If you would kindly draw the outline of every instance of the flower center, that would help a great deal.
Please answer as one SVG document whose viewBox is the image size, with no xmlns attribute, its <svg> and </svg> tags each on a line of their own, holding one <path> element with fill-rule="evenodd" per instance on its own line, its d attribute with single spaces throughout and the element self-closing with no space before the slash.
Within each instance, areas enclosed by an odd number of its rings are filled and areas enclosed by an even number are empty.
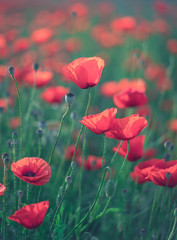
<svg viewBox="0 0 177 240">
<path fill-rule="evenodd" d="M 35 173 L 33 172 L 27 172 L 23 175 L 29 177 L 34 177 L 35 175 Z"/>
</svg>

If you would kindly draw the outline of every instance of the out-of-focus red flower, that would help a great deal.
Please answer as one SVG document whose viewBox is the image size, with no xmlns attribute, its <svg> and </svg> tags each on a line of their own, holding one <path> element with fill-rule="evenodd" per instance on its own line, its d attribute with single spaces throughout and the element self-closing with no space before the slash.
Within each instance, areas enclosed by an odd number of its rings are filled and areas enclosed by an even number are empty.
<svg viewBox="0 0 177 240">
<path fill-rule="evenodd" d="M 115 108 L 109 108 L 111 109 L 106 109 L 106 110 L 100 113 L 94 115 L 84 116 L 82 121 L 79 121 L 84 125 L 90 130 L 96 134 L 100 134 L 105 133 L 105 132 L 110 130 L 112 126 L 113 119 L 115 119 L 115 115 L 117 114 L 117 109 Z"/>
<path fill-rule="evenodd" d="M 8 109 L 8 98 L 0 98 L 0 108 L 4 109 L 3 110 L 3 111 L 7 111 Z"/>
<path fill-rule="evenodd" d="M 3 35 L 0 34 L 0 59 L 5 58 L 7 53 L 6 42 L 6 40 Z"/>
<path fill-rule="evenodd" d="M 145 40 L 149 37 L 152 32 L 152 28 L 151 23 L 144 20 L 139 23 L 131 34 L 135 39 L 140 40 Z"/>
<path fill-rule="evenodd" d="M 155 19 L 157 20 L 153 21 L 152 25 L 153 29 L 154 32 L 160 34 L 165 34 L 165 35 L 169 34 L 170 30 L 170 27 L 166 21 L 162 19 Z"/>
<path fill-rule="evenodd" d="M 61 86 L 57 86 L 55 87 L 50 87 L 48 88 L 41 94 L 41 98 L 48 103 L 51 104 L 61 103 L 62 102 L 62 98 L 69 92 L 69 89 Z"/>
<path fill-rule="evenodd" d="M 139 184 L 145 183 L 145 182 L 149 181 L 149 172 L 151 172 L 152 167 L 156 162 L 163 161 L 163 158 L 162 160 L 156 159 L 153 159 L 139 163 L 134 169 L 134 172 L 131 172 L 130 175 L 134 181 L 135 181 Z"/>
<path fill-rule="evenodd" d="M 148 160 L 152 158 L 156 157 L 157 153 L 157 149 L 153 148 L 149 148 L 145 150 L 144 151 L 144 156 L 143 156 L 145 160 Z"/>
<path fill-rule="evenodd" d="M 177 54 L 177 40 L 175 39 L 169 39 L 167 42 L 167 48 L 169 52 L 173 54 Z"/>
<path fill-rule="evenodd" d="M 131 161 L 135 161 L 139 159 L 143 156 L 143 148 L 145 139 L 145 135 L 141 135 L 134 138 L 129 141 L 129 152 L 127 158 L 127 160 Z M 118 152 L 118 154 L 119 154 L 124 157 L 126 156 L 128 147 L 128 141 L 123 141 L 123 142 Z M 115 148 L 114 146 L 113 151 L 116 152 L 119 147 L 121 143 L 119 143 Z"/>
<path fill-rule="evenodd" d="M 83 57 L 78 59 L 77 59 L 72 62 L 68 65 L 63 68 L 63 73 L 66 78 L 71 80 L 80 88 L 85 89 L 91 87 L 93 87 L 97 85 L 100 79 L 104 65 L 104 60 L 98 57 L 94 57 L 88 58 Z"/>
<path fill-rule="evenodd" d="M 54 39 L 56 40 L 53 40 L 44 44 L 42 44 L 40 49 L 41 55 L 48 56 L 50 57 L 55 55 L 55 54 L 59 52 L 62 46 L 62 44 L 58 39 Z"/>
<path fill-rule="evenodd" d="M 100 3 L 98 7 L 99 9 L 99 13 L 101 13 L 101 15 L 105 17 L 105 16 L 109 16 L 113 13 L 115 8 L 114 9 L 114 4 L 112 2 L 106 1 L 107 2 Z"/>
<path fill-rule="evenodd" d="M 83 159 L 83 168 L 86 170 L 97 170 L 101 168 L 102 168 L 102 157 L 98 157 L 91 155 L 90 155 L 86 158 L 88 159 Z M 82 161 L 82 156 L 80 156 L 77 160 L 78 163 L 81 167 Z"/>
<path fill-rule="evenodd" d="M 49 164 L 47 162 L 40 158 L 34 157 L 25 157 L 25 158 L 18 160 L 18 161 L 11 164 L 11 169 L 12 171 L 15 175 L 16 176 L 24 181 L 37 186 L 44 185 L 50 180 L 51 174 L 51 168 Z"/>
<path fill-rule="evenodd" d="M 65 159 L 68 160 L 72 160 L 72 158 L 74 154 L 75 149 L 75 145 L 73 145 L 75 144 L 71 145 L 68 147 L 67 148 L 65 152 Z M 76 160 L 78 157 L 79 155 L 80 157 L 81 151 L 80 147 L 77 147 L 75 158 Z"/>
<path fill-rule="evenodd" d="M 53 34 L 52 30 L 48 28 L 40 28 L 42 29 L 38 29 L 34 31 L 33 30 L 31 37 L 32 41 L 39 44 L 47 42 L 52 36 Z"/>
<path fill-rule="evenodd" d="M 9 119 L 9 122 L 8 122 L 11 129 L 17 129 L 20 125 L 21 121 L 19 116 L 17 117 L 16 117 Z"/>
<path fill-rule="evenodd" d="M 16 40 L 13 46 L 13 50 L 15 53 L 20 52 L 22 52 L 30 48 L 30 42 L 28 38 L 22 37 L 24 38 L 18 38 L 20 39 Z"/>
<path fill-rule="evenodd" d="M 69 9 L 69 13 L 71 13 L 69 14 L 76 13 L 76 16 L 80 18 L 81 16 L 81 18 L 89 16 L 88 15 L 88 8 L 86 4 L 82 3 L 77 3 L 73 4 Z"/>
<path fill-rule="evenodd" d="M 171 119 L 167 121 L 166 125 L 168 130 L 172 131 L 173 132 L 177 132 L 177 119 Z"/>
<path fill-rule="evenodd" d="M 43 201 L 38 203 L 27 205 L 23 207 L 17 211 L 12 215 L 8 217 L 9 219 L 18 223 L 24 227 L 28 229 L 33 229 L 39 227 L 42 223 L 49 207 L 49 201 Z"/>
<path fill-rule="evenodd" d="M 36 76 L 36 87 L 38 88 L 46 86 L 51 80 L 53 75 L 52 72 L 48 71 L 37 71 Z M 25 82 L 29 84 L 29 85 L 33 87 L 35 82 L 34 76 L 34 72 L 32 70 L 30 73 L 26 74 L 25 78 Z"/>
<path fill-rule="evenodd" d="M 75 38 L 68 38 L 70 39 L 66 39 L 65 42 L 65 47 L 67 51 L 72 53 L 73 52 L 79 51 L 81 48 L 81 41 L 79 39 Z"/>
<path fill-rule="evenodd" d="M 163 77 L 159 77 L 155 83 L 157 90 L 161 92 L 170 90 L 171 89 L 173 84 L 172 83 L 171 78 L 170 78 L 167 76 L 161 76 Z"/>
<path fill-rule="evenodd" d="M 164 66 L 151 63 L 151 64 L 148 65 L 145 71 L 145 76 L 147 79 L 148 80 L 152 81 L 156 80 L 160 77 L 162 77 L 166 75 L 166 70 Z"/>
<path fill-rule="evenodd" d="M 147 103 L 147 97 L 143 91 L 139 91 L 131 88 L 124 91 L 114 95 L 113 100 L 116 107 L 123 109 L 131 107 L 143 106 L 144 105 Z"/>
<path fill-rule="evenodd" d="M 111 24 L 112 29 L 117 32 L 118 31 L 123 31 L 128 32 L 126 31 L 131 31 L 135 28 L 136 24 L 136 20 L 132 17 L 128 16 L 120 18 L 118 18 L 114 19 Z"/>
<path fill-rule="evenodd" d="M 114 138 L 118 140 L 129 140 L 137 136 L 147 125 L 148 124 L 146 119 L 142 117 L 141 116 L 140 118 L 138 114 L 134 114 L 128 117 L 114 119 L 111 129 L 109 131 L 105 132 L 105 136 L 109 138 Z"/>
<path fill-rule="evenodd" d="M 6 187 L 2 184 L 0 182 L 0 196 L 3 195 L 3 194 L 6 189 Z"/>
<path fill-rule="evenodd" d="M 152 113 L 151 107 L 149 106 L 144 106 L 139 108 L 138 107 L 138 112 L 136 112 L 140 115 L 138 116 L 145 117 L 151 117 Z"/>
<path fill-rule="evenodd" d="M 162 1 L 156 1 L 154 5 L 155 10 L 159 13 L 163 15 L 165 15 L 169 13 L 169 6 L 166 2 Z"/>
<path fill-rule="evenodd" d="M 141 91 L 145 92 L 146 88 L 146 85 L 144 80 L 140 79 L 134 79 L 131 81 L 128 80 L 130 79 L 124 78 L 117 82 L 115 81 L 105 82 L 107 83 L 102 84 L 101 89 L 101 94 L 104 96 L 108 97 L 112 97 L 117 93 L 122 92 L 120 91 L 125 91 L 126 89 L 131 88 L 133 90 Z"/>
</svg>

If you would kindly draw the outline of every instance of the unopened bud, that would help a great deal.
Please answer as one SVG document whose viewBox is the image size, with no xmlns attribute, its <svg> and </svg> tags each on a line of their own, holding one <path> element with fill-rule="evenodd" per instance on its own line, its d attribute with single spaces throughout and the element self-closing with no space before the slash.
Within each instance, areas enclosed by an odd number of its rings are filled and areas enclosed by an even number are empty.
<svg viewBox="0 0 177 240">
<path fill-rule="evenodd" d="M 65 179 L 65 181 L 69 186 L 72 182 L 72 177 L 71 176 L 67 176 Z"/>
<path fill-rule="evenodd" d="M 74 95 L 71 93 L 67 93 L 65 96 L 65 100 L 68 105 L 71 105 L 73 103 L 74 99 Z"/>
<path fill-rule="evenodd" d="M 22 198 L 24 194 L 24 191 L 22 190 L 18 190 L 17 194 L 19 198 Z"/>
<path fill-rule="evenodd" d="M 2 156 L 3 161 L 4 159 L 9 158 L 9 154 L 7 153 L 3 153 Z"/>
<path fill-rule="evenodd" d="M 15 71 L 14 67 L 10 66 L 9 69 L 9 71 L 10 75 L 14 75 Z"/>
<path fill-rule="evenodd" d="M 43 130 L 42 129 L 38 129 L 36 132 L 36 133 L 40 139 L 43 135 Z"/>
<path fill-rule="evenodd" d="M 76 120 L 77 118 L 77 113 L 73 112 L 70 114 L 70 116 L 72 120 Z"/>
<path fill-rule="evenodd" d="M 146 230 L 145 229 L 141 229 L 140 232 L 141 237 L 142 236 L 146 235 Z"/>
<path fill-rule="evenodd" d="M 36 71 L 39 69 L 39 64 L 37 62 L 33 64 L 33 68 L 35 72 Z"/>
<path fill-rule="evenodd" d="M 76 168 L 78 165 L 76 161 L 72 161 L 74 162 L 71 162 L 71 166 L 72 170 L 76 169 Z"/>
<path fill-rule="evenodd" d="M 113 180 L 109 180 L 106 184 L 105 189 L 106 195 L 109 199 L 110 198 L 114 195 L 115 191 L 115 184 Z"/>
</svg>

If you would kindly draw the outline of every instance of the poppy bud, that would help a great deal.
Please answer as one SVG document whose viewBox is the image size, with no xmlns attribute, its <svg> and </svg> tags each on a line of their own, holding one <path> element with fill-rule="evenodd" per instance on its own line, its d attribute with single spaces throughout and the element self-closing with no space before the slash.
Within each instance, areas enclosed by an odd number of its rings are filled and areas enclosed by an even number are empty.
<svg viewBox="0 0 177 240">
<path fill-rule="evenodd" d="M 2 156 L 3 161 L 4 159 L 9 158 L 9 154 L 7 153 L 3 153 Z"/>
<path fill-rule="evenodd" d="M 68 105 L 71 105 L 73 103 L 74 99 L 74 95 L 71 93 L 67 93 L 65 96 L 65 100 Z"/>
<path fill-rule="evenodd" d="M 63 194 L 63 186 L 60 186 L 56 200 L 56 205 L 59 205 L 61 198 Z"/>
<path fill-rule="evenodd" d="M 15 71 L 14 67 L 10 66 L 9 69 L 9 71 L 10 75 L 14 75 Z"/>
<path fill-rule="evenodd" d="M 174 216 L 177 217 L 177 208 L 175 208 L 174 211 Z"/>
<path fill-rule="evenodd" d="M 84 232 L 83 237 L 84 240 L 91 240 L 92 234 L 88 232 Z"/>
<path fill-rule="evenodd" d="M 171 173 L 167 172 L 166 175 L 167 180 L 169 180 L 171 176 Z"/>
<path fill-rule="evenodd" d="M 36 133 L 40 139 L 43 135 L 43 130 L 42 129 L 38 129 L 36 132 Z"/>
<path fill-rule="evenodd" d="M 17 132 L 15 131 L 13 132 L 12 133 L 12 139 L 17 139 Z"/>
<path fill-rule="evenodd" d="M 72 170 L 76 169 L 77 165 L 78 165 L 77 162 L 73 161 L 72 163 L 71 161 L 71 166 Z"/>
<path fill-rule="evenodd" d="M 171 158 L 171 153 L 165 153 L 164 157 L 165 159 L 165 161 L 169 161 Z"/>
<path fill-rule="evenodd" d="M 109 180 L 106 184 L 105 190 L 106 194 L 107 197 L 110 198 L 114 195 L 115 191 L 115 184 L 113 180 Z"/>
<path fill-rule="evenodd" d="M 9 139 L 7 142 L 9 149 L 12 149 L 12 139 Z"/>
<path fill-rule="evenodd" d="M 146 235 L 146 230 L 145 229 L 141 229 L 140 232 L 141 237 L 142 236 Z"/>
<path fill-rule="evenodd" d="M 69 186 L 72 182 L 72 177 L 71 176 L 67 176 L 65 179 L 65 181 Z"/>
<path fill-rule="evenodd" d="M 169 141 L 165 141 L 164 146 L 166 149 L 167 150 L 169 151 L 173 151 L 174 147 L 174 144 Z"/>
<path fill-rule="evenodd" d="M 17 194 L 19 198 L 22 198 L 24 194 L 24 191 L 22 190 L 18 190 Z"/>
<path fill-rule="evenodd" d="M 33 68 L 35 72 L 36 71 L 39 69 L 39 64 L 37 62 L 33 64 Z"/>
</svg>

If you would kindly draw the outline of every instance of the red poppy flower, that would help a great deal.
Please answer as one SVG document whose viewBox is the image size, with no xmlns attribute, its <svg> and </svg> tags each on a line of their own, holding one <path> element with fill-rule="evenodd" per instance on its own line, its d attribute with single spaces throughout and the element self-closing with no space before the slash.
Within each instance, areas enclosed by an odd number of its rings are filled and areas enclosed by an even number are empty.
<svg viewBox="0 0 177 240">
<path fill-rule="evenodd" d="M 172 120 L 168 120 L 166 126 L 167 124 L 167 129 L 171 130 L 169 131 L 177 132 L 177 119 L 170 119 Z"/>
<path fill-rule="evenodd" d="M 8 109 L 8 98 L 0 98 L 0 108 L 1 108 L 5 111 L 9 110 Z"/>
<path fill-rule="evenodd" d="M 22 52 L 30 48 L 30 43 L 28 38 L 24 37 L 23 38 L 19 38 L 18 41 L 17 39 L 13 46 L 14 53 L 15 52 Z"/>
<path fill-rule="evenodd" d="M 75 145 L 73 145 L 75 144 L 71 145 L 66 149 L 65 154 L 65 159 L 68 160 L 72 160 L 72 158 L 74 154 L 75 149 Z M 76 160 L 79 155 L 80 157 L 81 151 L 80 147 L 77 147 L 75 159 L 76 157 Z"/>
<path fill-rule="evenodd" d="M 134 29 L 136 25 L 136 20 L 132 17 L 128 16 L 124 16 L 126 17 L 118 18 L 114 19 L 111 25 L 113 30 L 118 31 L 130 31 Z"/>
<path fill-rule="evenodd" d="M 37 71 L 36 76 L 36 87 L 38 88 L 46 86 L 51 80 L 53 75 L 52 72 L 46 71 Z M 28 73 L 25 77 L 25 80 L 29 85 L 34 86 L 34 72 L 32 72 Z"/>
<path fill-rule="evenodd" d="M 0 182 L 0 196 L 3 195 L 3 194 L 6 189 L 6 187 L 2 184 Z"/>
<path fill-rule="evenodd" d="M 166 15 L 169 11 L 169 5 L 166 5 L 168 4 L 163 1 L 157 1 L 156 3 L 155 1 L 154 7 L 157 12 L 163 15 Z"/>
<path fill-rule="evenodd" d="M 69 89 L 61 86 L 57 86 L 55 87 L 50 87 L 45 90 L 41 95 L 41 98 L 45 101 L 50 104 L 60 103 L 62 102 L 62 98 L 69 92 Z"/>
<path fill-rule="evenodd" d="M 86 170 L 97 170 L 101 168 L 102 168 L 102 157 L 98 157 L 91 155 L 90 155 L 86 158 L 88 159 L 83 159 L 83 168 Z M 82 156 L 80 156 L 77 160 L 78 164 L 81 165 L 82 161 Z"/>
<path fill-rule="evenodd" d="M 147 160 L 153 158 L 157 155 L 157 149 L 153 148 L 149 148 L 144 151 L 144 156 L 143 156 L 145 160 Z"/>
<path fill-rule="evenodd" d="M 114 95 L 113 100 L 116 107 L 123 109 L 130 107 L 134 107 L 141 106 L 145 105 L 147 102 L 147 98 L 144 92 L 133 89 L 130 88 L 125 91 L 122 92 Z"/>
<path fill-rule="evenodd" d="M 135 161 L 139 159 L 143 156 L 143 148 L 145 139 L 145 135 L 141 135 L 134 138 L 129 141 L 129 154 L 128 152 L 127 160 L 131 161 Z M 123 141 L 123 142 L 118 152 L 121 156 L 125 157 L 127 153 L 128 143 L 128 141 Z M 118 146 L 114 147 L 113 150 L 115 153 L 119 147 L 121 143 L 119 143 Z"/>
<path fill-rule="evenodd" d="M 84 116 L 82 121 L 79 121 L 84 125 L 90 130 L 96 134 L 100 134 L 105 133 L 105 132 L 110 130 L 111 128 L 113 119 L 115 119 L 115 115 L 117 114 L 117 109 L 115 108 L 109 108 L 111 109 L 106 109 L 106 110 L 100 113 L 94 115 Z"/>
<path fill-rule="evenodd" d="M 51 29 L 46 28 L 42 28 L 34 31 L 33 32 L 31 37 L 33 42 L 39 43 L 43 43 L 48 41 L 52 36 L 53 34 Z"/>
<path fill-rule="evenodd" d="M 152 167 L 156 162 L 163 161 L 163 158 L 162 160 L 156 159 L 153 159 L 139 163 L 134 169 L 134 172 L 131 172 L 130 175 L 134 181 L 135 181 L 139 184 L 141 184 L 146 182 L 150 180 L 149 176 L 149 172 L 151 172 Z"/>
<path fill-rule="evenodd" d="M 18 223 L 24 227 L 28 229 L 33 229 L 39 227 L 42 223 L 43 221 L 49 206 L 49 201 L 43 201 L 38 203 L 27 205 L 23 207 L 17 211 L 12 215 L 8 217 L 9 219 Z"/>
<path fill-rule="evenodd" d="M 37 186 L 44 185 L 50 180 L 51 174 L 51 168 L 49 164 L 47 162 L 40 158 L 34 157 L 25 157 L 25 158 L 18 160 L 18 161 L 11 164 L 11 169 L 14 174 L 19 178 L 26 182 L 30 183 Z"/>
<path fill-rule="evenodd" d="M 98 57 L 94 57 L 88 58 L 83 57 L 78 59 L 77 59 L 72 62 L 68 65 L 63 68 L 63 73 L 66 78 L 71 80 L 79 87 L 83 89 L 90 88 L 88 87 L 93 87 L 97 85 L 100 79 L 104 65 L 104 60 Z"/>
<path fill-rule="evenodd" d="M 79 51 L 81 48 L 81 43 L 79 39 L 75 38 L 70 38 L 66 40 L 65 41 L 65 47 L 67 51 L 72 53 L 73 52 Z"/>
<path fill-rule="evenodd" d="M 9 126 L 13 129 L 16 129 L 20 126 L 21 122 L 20 117 L 16 117 L 9 119 L 8 124 L 9 122 Z"/>
<path fill-rule="evenodd" d="M 74 11 L 77 15 L 77 17 L 86 17 L 88 14 L 88 8 L 86 4 L 82 3 L 76 3 L 72 5 L 69 10 L 69 11 L 71 15 Z"/>
<path fill-rule="evenodd" d="M 129 140 L 137 136 L 147 125 L 147 121 L 145 118 L 141 117 L 140 118 L 138 114 L 133 114 L 133 115 L 121 119 L 119 118 L 113 120 L 112 126 L 110 130 L 106 132 L 105 131 L 105 136 L 109 138 L 114 138 L 118 140 Z"/>
</svg>

